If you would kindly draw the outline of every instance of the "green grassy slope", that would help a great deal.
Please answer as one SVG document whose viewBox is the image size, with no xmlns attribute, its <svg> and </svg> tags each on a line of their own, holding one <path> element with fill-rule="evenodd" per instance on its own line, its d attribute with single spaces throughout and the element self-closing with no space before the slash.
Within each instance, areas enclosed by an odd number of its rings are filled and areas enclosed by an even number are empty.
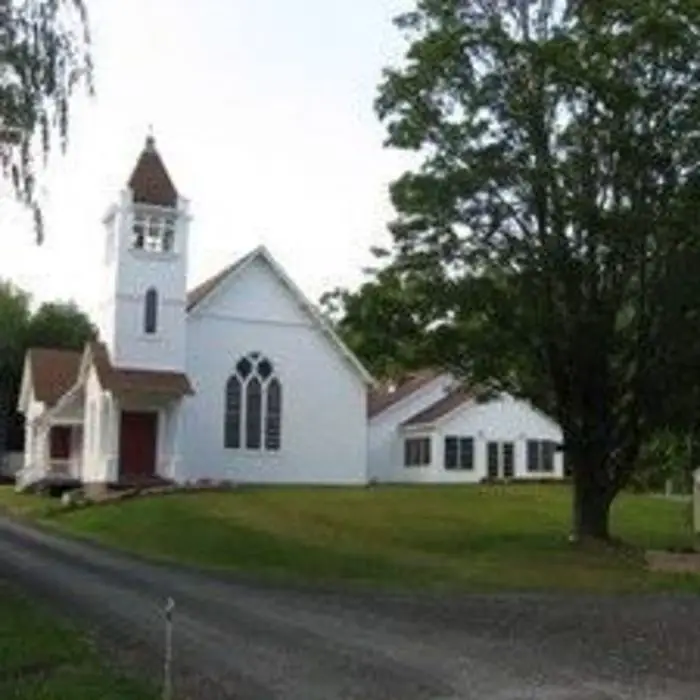
<svg viewBox="0 0 700 700">
<path fill-rule="evenodd" d="M 471 590 L 518 589 L 554 589 L 604 591 L 650 590 L 670 587 L 700 589 L 700 582 L 694 577 L 664 576 L 645 572 L 641 557 L 625 556 L 604 549 L 583 551 L 571 547 L 567 541 L 571 496 L 565 485 L 513 485 L 509 486 L 387 487 L 372 489 L 242 489 L 234 492 L 189 494 L 139 499 L 50 516 L 47 522 L 63 530 L 145 555 L 199 565 L 227 568 L 265 576 L 318 581 L 340 581 L 397 587 L 443 587 Z M 628 542 L 647 549 L 689 542 L 688 505 L 645 496 L 621 495 L 613 510 L 613 531 Z M 0 503 L 19 504 L 26 514 L 41 512 L 42 501 L 0 495 Z"/>
</svg>

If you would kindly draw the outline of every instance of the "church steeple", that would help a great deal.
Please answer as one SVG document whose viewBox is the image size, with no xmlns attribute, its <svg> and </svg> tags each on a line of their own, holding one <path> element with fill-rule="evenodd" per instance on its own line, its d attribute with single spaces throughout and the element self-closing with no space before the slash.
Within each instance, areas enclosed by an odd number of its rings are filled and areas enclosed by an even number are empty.
<svg viewBox="0 0 700 700">
<path fill-rule="evenodd" d="M 139 157 L 135 167 L 128 181 L 128 185 L 132 191 L 134 203 L 173 208 L 177 207 L 178 193 L 156 148 L 154 137 L 150 132 L 146 139 L 145 145 Z"/>
<path fill-rule="evenodd" d="M 189 204 L 176 190 L 159 154 L 153 136 L 149 134 L 126 187 L 122 192 L 118 203 L 111 207 L 105 219 L 106 232 L 105 245 L 101 334 L 114 366 L 131 368 L 182 371 L 185 363 L 185 339 L 187 260 L 187 245 L 189 222 Z"/>
</svg>

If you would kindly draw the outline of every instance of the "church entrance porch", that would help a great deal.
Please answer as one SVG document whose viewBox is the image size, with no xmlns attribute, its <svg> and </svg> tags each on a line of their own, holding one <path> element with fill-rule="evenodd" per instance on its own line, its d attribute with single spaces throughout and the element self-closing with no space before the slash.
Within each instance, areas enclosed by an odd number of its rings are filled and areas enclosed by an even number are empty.
<svg viewBox="0 0 700 700">
<path fill-rule="evenodd" d="M 143 487 L 178 481 L 180 462 L 179 437 L 182 406 L 182 398 L 132 394 L 128 396 L 123 395 L 115 400 L 111 424 L 113 453 L 106 470 L 109 475 L 107 481 L 111 487 Z"/>
</svg>

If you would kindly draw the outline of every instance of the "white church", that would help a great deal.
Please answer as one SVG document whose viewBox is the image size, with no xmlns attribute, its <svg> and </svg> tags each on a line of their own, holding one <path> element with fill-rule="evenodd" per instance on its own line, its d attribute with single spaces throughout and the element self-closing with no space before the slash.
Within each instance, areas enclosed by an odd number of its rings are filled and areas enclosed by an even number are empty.
<svg viewBox="0 0 700 700">
<path fill-rule="evenodd" d="M 127 486 L 204 480 L 252 483 L 361 485 L 371 482 L 450 482 L 518 478 L 562 478 L 562 455 L 554 447 L 562 441 L 559 426 L 527 403 L 505 395 L 484 405 L 443 373 L 429 372 L 409 378 L 399 386 L 378 385 L 266 249 L 259 247 L 192 290 L 187 290 L 189 203 L 176 189 L 150 136 L 123 191 L 104 217 L 103 289 L 99 324 L 100 342 L 89 343 L 82 352 L 32 348 L 25 359 L 18 409 L 25 417 L 25 455 L 16 481 L 19 490 L 41 485 Z"/>
</svg>

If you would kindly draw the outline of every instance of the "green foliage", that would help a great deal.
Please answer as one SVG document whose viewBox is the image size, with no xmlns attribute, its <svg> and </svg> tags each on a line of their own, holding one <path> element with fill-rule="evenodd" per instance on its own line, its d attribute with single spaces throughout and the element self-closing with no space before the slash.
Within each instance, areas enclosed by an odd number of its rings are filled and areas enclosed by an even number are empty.
<svg viewBox="0 0 700 700">
<path fill-rule="evenodd" d="M 27 347 L 44 347 L 77 350 L 82 350 L 87 341 L 97 339 L 97 329 L 87 316 L 72 302 L 49 302 L 41 305 L 32 316 L 27 327 Z"/>
<path fill-rule="evenodd" d="M 93 77 L 88 16 L 84 0 L 10 0 L 0 6 L 0 177 L 10 183 L 16 197 L 33 211 L 38 242 L 43 239 L 43 224 L 36 183 L 39 164 L 44 166 L 57 141 L 62 152 L 68 144 L 71 102 L 78 89 L 85 87 L 90 94 L 93 89 Z"/>
<path fill-rule="evenodd" d="M 655 0 L 594 2 L 417 0 L 415 9 L 396 20 L 410 43 L 402 66 L 386 70 L 377 102 L 377 112 L 388 128 L 388 146 L 420 153 L 422 167 L 401 177 L 390 189 L 398 217 L 392 224 L 391 268 L 424 277 L 425 287 L 450 302 L 442 317 L 441 343 L 446 364 L 460 368 L 467 378 L 496 380 L 539 396 L 561 423 L 576 488 L 573 530 L 583 536 L 608 537 L 608 505 L 632 475 L 642 443 L 657 429 L 697 409 L 688 382 L 698 384 L 696 363 L 700 313 L 700 239 L 695 232 L 695 204 L 700 197 L 700 137 L 695 127 L 700 119 L 700 82 L 696 68 L 700 61 L 700 5 L 693 0 Z"/>
<path fill-rule="evenodd" d="M 26 330 L 30 316 L 28 295 L 10 283 L 0 281 L 0 383 L 4 386 L 16 380 L 17 366 L 21 364 L 24 352 L 26 339 Z"/>
<path fill-rule="evenodd" d="M 679 434 L 670 430 L 664 430 L 657 433 L 643 445 L 640 454 L 638 466 L 630 481 L 630 488 L 639 492 L 664 492 L 668 481 L 674 493 L 691 493 L 692 489 L 693 455 L 690 436 Z"/>
<path fill-rule="evenodd" d="M 373 374 L 385 378 L 398 376 L 409 370 L 422 368 L 437 361 L 437 348 L 433 342 L 434 337 L 429 331 L 431 324 L 444 306 L 436 295 L 429 294 L 433 288 L 427 289 L 423 277 L 400 274 L 390 268 L 381 271 L 354 293 L 341 289 L 337 289 L 323 296 L 321 302 L 323 310 L 350 348 L 358 355 Z"/>
</svg>

